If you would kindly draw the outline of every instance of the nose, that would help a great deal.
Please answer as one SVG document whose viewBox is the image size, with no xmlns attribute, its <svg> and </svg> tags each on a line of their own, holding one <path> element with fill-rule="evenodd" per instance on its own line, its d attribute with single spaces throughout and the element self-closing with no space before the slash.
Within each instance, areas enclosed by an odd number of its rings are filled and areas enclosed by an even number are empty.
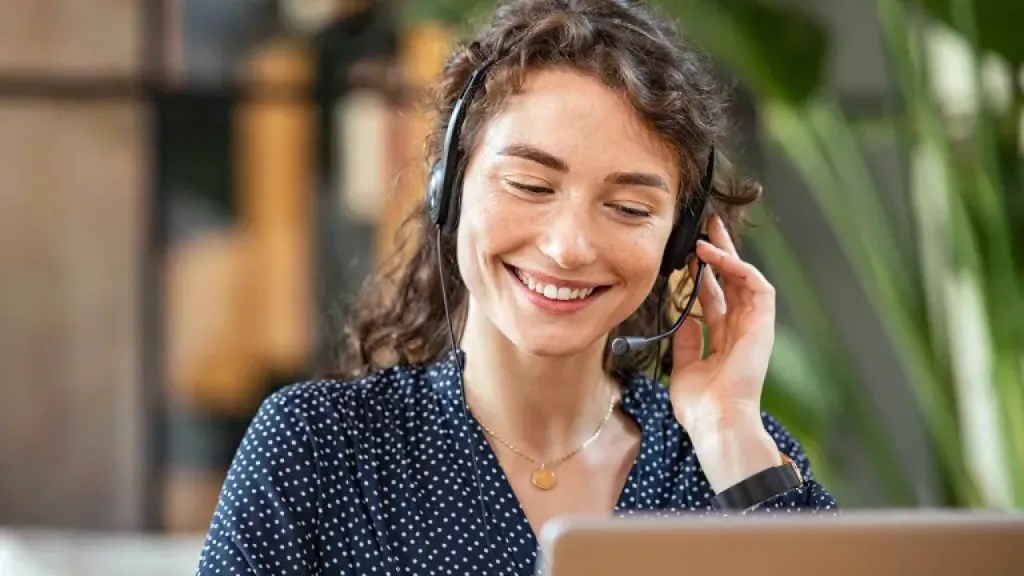
<svg viewBox="0 0 1024 576">
<path fill-rule="evenodd" d="M 586 210 L 582 209 L 574 203 L 565 203 L 556 217 L 549 221 L 540 242 L 539 250 L 563 269 L 572 269 L 591 264 L 596 258 L 593 223 Z"/>
</svg>

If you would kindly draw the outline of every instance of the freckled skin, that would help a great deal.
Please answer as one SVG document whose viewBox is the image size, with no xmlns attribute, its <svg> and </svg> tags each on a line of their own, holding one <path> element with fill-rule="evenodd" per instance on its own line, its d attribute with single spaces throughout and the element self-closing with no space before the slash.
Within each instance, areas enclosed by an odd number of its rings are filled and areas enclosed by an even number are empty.
<svg viewBox="0 0 1024 576">
<path fill-rule="evenodd" d="M 673 150 L 642 125 L 640 117 L 617 92 L 585 74 L 572 70 L 552 69 L 531 72 L 523 89 L 488 123 L 467 163 L 458 241 L 458 266 L 472 296 L 468 322 L 487 321 L 520 349 L 541 356 L 569 355 L 587 348 L 636 311 L 653 285 L 671 226 L 679 177 Z M 528 304 L 505 268 L 506 264 L 580 282 L 611 285 L 591 306 L 575 314 L 555 316 Z M 508 145 L 529 145 L 564 161 L 569 170 L 563 172 L 534 161 L 501 153 Z M 612 172 L 642 172 L 656 175 L 666 183 L 667 191 L 648 186 L 608 184 L 605 179 Z M 622 209 L 648 211 L 646 219 L 628 215 Z M 517 188 L 516 184 L 547 190 L 539 195 Z"/>
</svg>

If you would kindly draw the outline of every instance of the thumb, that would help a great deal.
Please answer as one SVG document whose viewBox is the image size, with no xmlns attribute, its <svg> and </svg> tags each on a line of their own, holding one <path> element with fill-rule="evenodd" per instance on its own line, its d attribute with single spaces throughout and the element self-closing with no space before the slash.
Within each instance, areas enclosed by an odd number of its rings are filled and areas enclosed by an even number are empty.
<svg viewBox="0 0 1024 576">
<path fill-rule="evenodd" d="M 691 363 L 701 359 L 703 350 L 703 338 L 702 329 L 699 320 L 688 316 L 673 338 L 673 366 L 681 368 Z"/>
</svg>

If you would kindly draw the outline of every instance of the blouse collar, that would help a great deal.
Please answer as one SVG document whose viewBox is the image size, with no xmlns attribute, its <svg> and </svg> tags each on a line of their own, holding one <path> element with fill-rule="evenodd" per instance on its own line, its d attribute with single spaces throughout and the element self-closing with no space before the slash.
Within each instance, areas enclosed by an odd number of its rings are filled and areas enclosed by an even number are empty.
<svg viewBox="0 0 1024 576">
<path fill-rule="evenodd" d="M 658 385 L 651 378 L 641 373 L 634 373 L 624 378 L 621 403 L 623 410 L 644 427 L 653 419 L 662 419 L 665 415 L 666 407 L 656 401 Z M 456 354 L 462 366 L 465 367 L 466 353 L 460 348 L 446 352 L 437 360 L 426 366 L 425 374 L 427 382 L 439 397 L 458 402 L 461 398 L 460 377 L 455 359 Z"/>
</svg>

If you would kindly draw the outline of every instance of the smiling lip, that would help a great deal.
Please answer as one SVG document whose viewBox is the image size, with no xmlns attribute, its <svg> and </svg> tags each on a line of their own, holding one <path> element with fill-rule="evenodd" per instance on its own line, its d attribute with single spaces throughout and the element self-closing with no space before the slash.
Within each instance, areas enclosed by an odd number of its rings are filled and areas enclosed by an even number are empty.
<svg viewBox="0 0 1024 576">
<path fill-rule="evenodd" d="M 526 286 L 516 275 L 516 268 L 506 264 L 505 267 L 514 283 L 520 287 L 522 291 L 533 304 L 550 313 L 563 314 L 576 312 L 590 305 L 593 301 L 607 290 L 608 286 L 599 286 L 589 295 L 585 298 L 565 301 L 549 299 Z M 579 283 L 555 281 L 554 284 L 571 288 L 580 288 L 594 286 Z M 530 273 L 526 273 L 542 281 L 552 277 L 542 275 L 538 278 Z"/>
</svg>

